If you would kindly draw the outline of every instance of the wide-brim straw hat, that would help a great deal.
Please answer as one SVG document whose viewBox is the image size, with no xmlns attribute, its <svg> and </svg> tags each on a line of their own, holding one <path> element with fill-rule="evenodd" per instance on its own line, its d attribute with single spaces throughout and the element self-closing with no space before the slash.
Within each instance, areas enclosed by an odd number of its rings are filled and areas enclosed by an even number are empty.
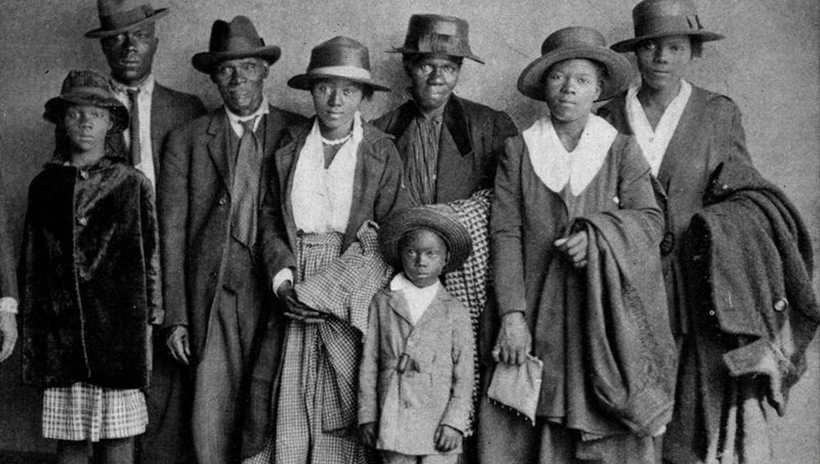
<svg viewBox="0 0 820 464">
<path fill-rule="evenodd" d="M 235 17 L 229 22 L 222 20 L 217 20 L 213 23 L 208 52 L 202 52 L 195 54 L 192 58 L 192 64 L 197 70 L 207 74 L 212 74 L 218 64 L 230 60 L 254 57 L 267 61 L 269 65 L 274 64 L 282 54 L 279 46 L 267 46 L 248 17 L 239 15 Z"/>
<path fill-rule="evenodd" d="M 618 52 L 626 52 L 633 51 L 636 45 L 642 41 L 655 38 L 678 35 L 687 35 L 695 37 L 702 42 L 713 41 L 723 39 L 723 35 L 705 30 L 702 25 L 695 6 L 691 0 L 644 0 L 634 7 L 632 12 L 635 37 L 612 45 L 612 49 Z"/>
<path fill-rule="evenodd" d="M 413 14 L 410 19 L 404 45 L 387 51 L 389 53 L 416 54 L 443 54 L 458 57 L 468 58 L 484 65 L 484 60 L 472 53 L 469 43 L 469 25 L 466 20 L 451 16 L 431 14 Z"/>
<path fill-rule="evenodd" d="M 386 262 L 397 268 L 402 269 L 401 252 L 398 248 L 400 240 L 407 234 L 415 230 L 428 229 L 438 234 L 446 243 L 449 254 L 449 259 L 442 271 L 446 273 L 457 269 L 470 255 L 472 251 L 472 240 L 468 230 L 458 219 L 457 213 L 449 206 L 442 204 L 436 204 L 414 207 L 400 211 L 390 216 L 381 227 L 379 233 L 379 245 Z"/>
<path fill-rule="evenodd" d="M 546 97 L 542 76 L 553 64 L 570 59 L 586 59 L 596 61 L 606 67 L 608 75 L 604 80 L 600 96 L 596 101 L 606 100 L 620 93 L 628 87 L 632 76 L 632 71 L 630 63 L 625 57 L 607 48 L 605 39 L 601 33 L 594 29 L 583 27 L 569 27 L 556 31 L 546 38 L 541 47 L 542 56 L 536 59 L 525 68 L 518 79 L 518 90 L 523 94 L 538 101 L 544 101 Z"/>
<path fill-rule="evenodd" d="M 342 36 L 337 36 L 316 46 L 312 49 L 309 64 L 305 73 L 294 76 L 288 80 L 287 85 L 293 88 L 303 90 L 311 90 L 313 83 L 318 79 L 343 78 L 367 86 L 377 91 L 391 91 L 388 87 L 374 81 L 371 74 L 368 48 L 356 40 Z"/>
<path fill-rule="evenodd" d="M 110 131 L 120 132 L 127 128 L 129 123 L 129 113 L 124 104 L 115 98 L 108 79 L 104 76 L 92 70 L 82 70 L 78 71 L 70 71 L 63 82 L 60 96 L 49 99 L 46 103 L 43 118 L 55 124 L 60 124 L 64 118 L 66 107 L 73 105 L 89 105 L 108 109 L 111 113 L 114 124 Z"/>
<path fill-rule="evenodd" d="M 150 4 L 144 3 L 140 3 L 140 0 L 98 0 L 98 13 L 101 27 L 87 32 L 85 36 L 89 38 L 102 38 L 116 35 L 141 25 L 151 23 L 163 17 L 169 13 L 168 8 L 162 8 L 155 10 Z"/>
</svg>

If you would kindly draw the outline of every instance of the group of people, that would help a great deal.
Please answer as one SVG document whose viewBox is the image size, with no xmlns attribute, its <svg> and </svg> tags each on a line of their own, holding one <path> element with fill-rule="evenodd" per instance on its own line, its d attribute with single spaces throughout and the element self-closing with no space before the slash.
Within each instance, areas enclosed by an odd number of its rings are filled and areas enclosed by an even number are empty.
<svg viewBox="0 0 820 464">
<path fill-rule="evenodd" d="M 812 251 L 806 228 L 788 198 L 754 169 L 736 103 L 684 80 L 687 64 L 721 35 L 705 30 L 691 0 L 642 0 L 633 10 L 634 36 L 608 47 L 602 33 L 587 27 L 566 27 L 550 34 L 516 83 L 521 94 L 546 104 L 548 113 L 520 132 L 507 114 L 454 94 L 465 59 L 484 63 L 470 48 L 467 20 L 434 14 L 413 14 L 400 53 L 408 82 L 405 104 L 369 123 L 359 109 L 377 93 L 391 90 L 372 74 L 368 47 L 341 35 L 313 47 L 306 71 L 289 79 L 287 86 L 310 93 L 316 115 L 309 118 L 269 105 L 263 84 L 282 51 L 265 43 L 247 16 L 213 22 L 208 50 L 192 56 L 192 65 L 214 82 L 224 105 L 207 112 L 199 98 L 162 87 L 152 73 L 157 21 L 169 12 L 135 0 L 98 0 L 100 27 L 85 34 L 100 41 L 111 72 L 70 71 L 58 96 L 46 101 L 44 118 L 55 124 L 55 153 L 30 186 L 22 245 L 3 243 L 0 312 L 1 362 L 11 354 L 17 338 L 18 299 L 24 381 L 43 389 L 43 435 L 57 441 L 58 462 L 155 463 L 584 463 L 769 463 L 767 413 L 783 413 L 789 389 L 805 370 L 804 353 L 820 322 L 820 310 L 811 287 Z M 623 53 L 635 53 L 641 81 L 632 83 L 632 66 Z M 9 260 L 19 248 L 18 282 Z"/>
</svg>

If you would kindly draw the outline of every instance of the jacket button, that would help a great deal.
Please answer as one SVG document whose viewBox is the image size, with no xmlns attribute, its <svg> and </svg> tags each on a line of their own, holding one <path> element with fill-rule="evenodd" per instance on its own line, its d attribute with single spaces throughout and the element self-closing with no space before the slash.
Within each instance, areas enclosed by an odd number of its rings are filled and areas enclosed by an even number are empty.
<svg viewBox="0 0 820 464">
<path fill-rule="evenodd" d="M 89 177 L 89 173 L 85 170 L 81 170 L 80 169 L 79 174 L 82 179 L 88 179 Z"/>
<path fill-rule="evenodd" d="M 211 279 L 216 279 L 217 275 L 218 275 L 217 272 L 212 272 L 208 274 Z"/>
<path fill-rule="evenodd" d="M 715 316 L 715 314 L 716 314 L 714 310 L 710 310 L 709 313 L 710 316 Z"/>
<path fill-rule="evenodd" d="M 218 201 L 219 206 L 220 205 L 224 205 L 227 203 L 227 199 L 226 196 L 221 196 Z"/>
<path fill-rule="evenodd" d="M 788 307 L 788 302 L 786 298 L 783 298 L 779 300 L 774 304 L 774 310 L 780 312 L 781 312 L 786 309 L 787 305 Z"/>
<path fill-rule="evenodd" d="M 88 221 L 87 217 L 81 217 L 78 219 L 78 223 L 82 226 L 86 226 L 88 222 Z"/>
</svg>

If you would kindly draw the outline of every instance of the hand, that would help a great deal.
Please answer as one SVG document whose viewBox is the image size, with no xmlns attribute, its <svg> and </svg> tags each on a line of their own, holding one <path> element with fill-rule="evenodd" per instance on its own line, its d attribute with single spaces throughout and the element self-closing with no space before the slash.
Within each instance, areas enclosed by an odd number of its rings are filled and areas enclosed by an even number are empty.
<svg viewBox="0 0 820 464">
<path fill-rule="evenodd" d="M 326 322 L 325 315 L 312 309 L 298 301 L 295 289 L 290 281 L 286 281 L 281 284 L 276 292 L 280 299 L 285 300 L 288 310 L 283 314 L 289 318 L 307 324 L 320 324 Z"/>
<path fill-rule="evenodd" d="M 570 260 L 575 268 L 584 268 L 587 264 L 587 257 L 588 239 L 586 231 L 581 231 L 571 235 L 567 238 L 556 240 L 554 244 L 560 252 L 564 253 Z"/>
<path fill-rule="evenodd" d="M 177 325 L 170 329 L 170 332 L 167 336 L 166 343 L 171 353 L 172 357 L 181 363 L 188 365 L 191 354 L 187 327 L 182 325 Z"/>
<path fill-rule="evenodd" d="M 513 312 L 504 315 L 502 321 L 495 347 L 492 353 L 496 362 L 503 362 L 509 364 L 523 364 L 526 360 L 532 348 L 532 338 L 522 312 Z"/>
<path fill-rule="evenodd" d="M 375 448 L 376 444 L 377 434 L 377 422 L 372 422 L 368 423 L 362 424 L 359 427 L 361 439 L 364 444 L 369 447 Z"/>
<path fill-rule="evenodd" d="M 0 362 L 5 361 L 13 352 L 18 336 L 16 314 L 9 312 L 0 312 L 0 342 L 2 342 L 0 350 Z"/>
<path fill-rule="evenodd" d="M 436 450 L 440 452 L 448 452 L 454 450 L 461 444 L 462 438 L 462 433 L 454 428 L 447 425 L 441 424 L 438 427 L 435 433 L 434 438 Z"/>
</svg>

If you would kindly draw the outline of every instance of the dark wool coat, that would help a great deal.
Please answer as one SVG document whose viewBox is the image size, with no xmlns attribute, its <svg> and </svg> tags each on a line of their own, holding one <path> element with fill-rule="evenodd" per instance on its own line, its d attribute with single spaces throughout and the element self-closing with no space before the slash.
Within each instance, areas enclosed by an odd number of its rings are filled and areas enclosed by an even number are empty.
<svg viewBox="0 0 820 464">
<path fill-rule="evenodd" d="M 147 387 L 149 381 L 148 336 L 147 324 L 161 322 L 162 310 L 159 290 L 158 241 L 152 185 L 144 175 L 126 163 L 125 159 L 106 156 L 94 166 L 79 168 L 51 162 L 30 184 L 20 268 L 23 366 L 24 382 L 46 387 L 66 387 L 81 381 L 108 388 L 130 389 Z"/>
<path fill-rule="evenodd" d="M 693 86 L 691 95 L 665 153 L 657 178 L 666 199 L 661 201 L 666 221 L 666 232 L 661 245 L 664 275 L 673 333 L 680 334 L 688 332 L 687 301 L 681 261 L 681 244 L 692 215 L 703 207 L 703 198 L 710 175 L 721 162 L 734 161 L 752 164 L 746 145 L 740 111 L 735 103 L 727 97 Z M 625 110 L 625 93 L 618 96 L 599 109 L 598 114 L 609 122 L 621 133 L 633 135 Z"/>
<path fill-rule="evenodd" d="M 771 446 L 766 404 L 772 405 L 782 417 L 785 411 L 789 391 L 806 369 L 805 352 L 820 323 L 820 309 L 812 287 L 813 256 L 809 233 L 795 208 L 779 189 L 746 164 L 727 163 L 719 167 L 704 199 L 706 207 L 693 217 L 684 246 L 687 276 L 694 296 L 691 300 L 692 331 L 684 344 L 674 416 L 664 440 L 664 460 L 673 463 L 717 462 L 715 454 L 722 455 L 721 462 L 750 462 L 756 456 L 762 462 L 770 462 Z"/>
<path fill-rule="evenodd" d="M 16 258 L 15 243 L 9 221 L 6 201 L 0 201 L 0 297 L 12 297 L 16 299 L 18 296 L 18 292 L 15 266 Z"/>
<path fill-rule="evenodd" d="M 467 198 L 476 191 L 487 188 L 492 188 L 498 161 L 504 151 L 504 140 L 517 134 L 517 130 L 511 118 L 504 112 L 453 95 L 446 104 L 443 117 L 443 125 L 440 138 L 435 202 L 442 203 Z M 412 132 L 407 129 L 420 112 L 416 102 L 411 100 L 372 122 L 375 126 L 393 136 L 400 155 L 404 158 L 412 141 Z"/>
<path fill-rule="evenodd" d="M 342 246 L 343 253 L 356 239 L 356 235 L 363 223 L 370 220 L 380 222 L 393 212 L 409 206 L 409 198 L 402 182 L 402 167 L 400 158 L 390 136 L 367 123 L 363 123 L 363 138 L 358 149 L 354 178 L 353 198 L 350 215 Z M 266 178 L 268 183 L 259 218 L 259 226 L 262 258 L 267 271 L 268 283 L 283 268 L 296 268 L 295 248 L 297 235 L 291 200 L 293 178 L 299 157 L 307 137 L 313 126 L 312 119 L 288 128 L 275 155 L 274 166 Z M 259 453 L 274 434 L 278 360 L 279 352 L 273 348 L 273 342 L 269 333 L 261 343 L 259 356 L 255 364 L 252 376 L 251 395 L 247 409 L 247 417 L 243 438 L 243 457 L 249 457 Z"/>
</svg>

